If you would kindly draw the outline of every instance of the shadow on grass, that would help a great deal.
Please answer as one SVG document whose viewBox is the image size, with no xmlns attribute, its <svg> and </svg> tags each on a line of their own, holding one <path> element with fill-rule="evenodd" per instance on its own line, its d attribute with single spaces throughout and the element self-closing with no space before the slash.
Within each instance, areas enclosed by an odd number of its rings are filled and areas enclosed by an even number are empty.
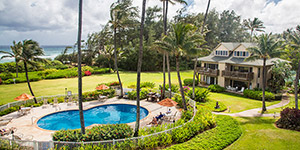
<svg viewBox="0 0 300 150">
<path fill-rule="evenodd" d="M 240 125 L 254 124 L 252 125 L 257 124 L 264 125 L 262 124 L 271 125 L 275 123 L 275 120 L 273 118 L 259 117 L 238 117 L 243 119 L 245 120 L 240 120 L 239 119 Z"/>
</svg>

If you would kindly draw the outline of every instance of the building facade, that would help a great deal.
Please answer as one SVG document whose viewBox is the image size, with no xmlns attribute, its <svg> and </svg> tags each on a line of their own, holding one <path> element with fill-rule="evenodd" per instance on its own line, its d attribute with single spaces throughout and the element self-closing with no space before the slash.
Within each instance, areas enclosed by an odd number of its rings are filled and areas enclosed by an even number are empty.
<svg viewBox="0 0 300 150">
<path fill-rule="evenodd" d="M 245 61 L 245 57 L 246 58 L 252 54 L 246 50 L 247 48 L 256 46 L 256 43 L 229 43 L 223 42 L 218 45 L 214 48 L 212 52 L 209 56 L 204 57 L 197 59 L 201 62 L 201 66 L 197 68 L 198 78 L 200 75 L 200 83 L 208 85 L 213 84 L 217 84 L 223 87 L 233 87 L 239 90 L 243 88 L 245 89 L 262 88 L 263 60 Z M 273 58 L 267 60 L 266 65 L 268 71 L 273 64 L 273 62 L 278 60 L 285 61 L 279 58 Z M 267 72 L 267 80 L 271 78 L 271 74 Z"/>
</svg>

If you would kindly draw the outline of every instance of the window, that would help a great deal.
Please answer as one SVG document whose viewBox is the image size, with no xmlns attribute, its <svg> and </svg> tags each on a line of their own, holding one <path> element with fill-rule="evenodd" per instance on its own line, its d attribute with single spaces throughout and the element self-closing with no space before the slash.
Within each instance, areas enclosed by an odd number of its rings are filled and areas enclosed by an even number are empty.
<svg viewBox="0 0 300 150">
<path fill-rule="evenodd" d="M 234 51 L 234 56 L 238 56 L 237 55 L 236 53 L 238 52 Z"/>
<path fill-rule="evenodd" d="M 246 56 L 246 52 L 244 50 L 243 55 L 244 56 Z"/>
<path fill-rule="evenodd" d="M 227 53 L 224 54 L 228 55 L 228 51 L 224 51 Z"/>
<path fill-rule="evenodd" d="M 223 51 L 220 51 L 220 55 L 223 55 Z"/>
<path fill-rule="evenodd" d="M 217 51 L 215 51 L 215 55 L 217 55 Z"/>
<path fill-rule="evenodd" d="M 260 68 L 258 68 L 258 78 L 260 78 Z"/>
<path fill-rule="evenodd" d="M 249 55 L 249 51 L 248 53 L 247 51 L 245 56 L 248 57 Z"/>
</svg>

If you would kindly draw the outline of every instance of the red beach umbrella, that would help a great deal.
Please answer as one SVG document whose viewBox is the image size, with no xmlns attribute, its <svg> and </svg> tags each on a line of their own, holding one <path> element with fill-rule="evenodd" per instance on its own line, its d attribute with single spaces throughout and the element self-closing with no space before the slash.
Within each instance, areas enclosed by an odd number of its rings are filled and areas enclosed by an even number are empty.
<svg viewBox="0 0 300 150">
<path fill-rule="evenodd" d="M 102 90 L 109 89 L 109 87 L 103 84 L 102 84 L 98 86 L 97 85 L 96 90 Z"/>
<path fill-rule="evenodd" d="M 19 96 L 15 98 L 14 99 L 14 100 L 21 101 L 25 101 L 31 99 L 35 98 L 33 97 L 35 96 L 32 96 L 26 93 L 24 93 Z"/>
<path fill-rule="evenodd" d="M 179 104 L 171 99 L 167 98 L 157 103 L 163 106 L 172 107 L 178 105 L 176 104 Z"/>
</svg>

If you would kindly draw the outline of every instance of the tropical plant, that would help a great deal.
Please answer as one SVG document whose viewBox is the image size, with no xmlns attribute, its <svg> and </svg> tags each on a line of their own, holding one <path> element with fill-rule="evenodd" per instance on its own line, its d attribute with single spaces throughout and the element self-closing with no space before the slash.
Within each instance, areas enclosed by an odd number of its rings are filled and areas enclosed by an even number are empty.
<svg viewBox="0 0 300 150">
<path fill-rule="evenodd" d="M 22 44 L 21 42 L 15 43 L 17 42 L 13 41 L 13 46 L 10 46 L 10 48 L 12 52 L 0 51 L 0 53 L 3 53 L 8 55 L 3 55 L 0 59 L 7 58 L 7 57 L 12 58 L 16 59 L 15 60 L 16 66 L 16 76 L 18 79 L 18 62 L 20 61 L 19 58 L 22 52 Z"/>
<path fill-rule="evenodd" d="M 296 31 L 291 34 L 290 35 L 291 40 L 290 45 L 296 52 L 296 54 L 298 53 L 299 55 L 300 51 L 300 26 L 299 24 L 296 28 Z M 298 106 L 298 88 L 300 72 L 300 60 L 299 58 L 295 58 L 298 59 L 298 66 L 297 70 L 296 75 L 294 86 L 295 91 L 294 95 L 295 93 L 295 108 L 298 109 L 299 109 Z"/>
<path fill-rule="evenodd" d="M 137 89 L 136 87 L 137 95 L 137 113 L 136 120 L 135 131 L 134 136 L 138 136 L 140 121 L 140 80 L 142 63 L 143 51 L 143 36 L 144 24 L 145 14 L 146 0 L 143 0 L 142 7 L 141 23 L 140 26 L 140 34 L 139 51 L 138 61 L 137 70 Z"/>
<path fill-rule="evenodd" d="M 85 134 L 85 130 L 84 117 L 83 113 L 82 96 L 82 79 L 81 62 L 81 43 L 82 25 L 82 0 L 79 0 L 79 6 L 78 19 L 79 17 L 78 24 L 78 37 L 77 41 L 78 55 L 78 94 L 79 108 L 79 112 L 81 128 L 81 133 L 82 135 Z"/>
<path fill-rule="evenodd" d="M 284 61 L 276 60 L 278 61 L 273 61 L 274 65 L 270 67 L 271 78 L 268 82 L 268 86 L 271 92 L 272 92 L 276 93 L 280 91 L 285 84 L 286 79 L 289 79 L 291 75 L 291 69 L 292 67 L 288 62 Z"/>
<path fill-rule="evenodd" d="M 266 77 L 267 75 L 266 67 L 266 63 L 267 59 L 271 59 L 270 58 L 279 56 L 282 52 L 281 50 L 283 45 L 282 42 L 283 41 L 276 41 L 274 35 L 273 37 L 271 32 L 270 34 L 263 34 L 257 37 L 256 38 L 257 46 L 247 48 L 247 49 L 251 54 L 250 56 L 245 59 L 245 61 L 254 61 L 252 60 L 262 59 L 263 61 L 263 76 L 262 89 L 263 93 L 262 104 L 263 102 L 262 108 L 262 112 L 266 111 L 265 98 Z"/>
<path fill-rule="evenodd" d="M 254 20 L 246 19 L 248 20 L 243 20 L 243 24 L 246 29 L 250 30 L 251 42 L 252 40 L 253 31 L 254 32 L 256 31 L 260 32 L 264 32 L 264 30 L 262 30 L 266 27 L 263 26 L 263 22 L 257 18 L 252 19 Z"/>
<path fill-rule="evenodd" d="M 196 32 L 197 28 L 190 24 L 178 23 L 173 25 L 173 31 L 171 32 L 160 41 L 155 42 L 158 46 L 174 55 L 176 59 L 176 67 L 178 79 L 180 90 L 182 96 L 184 108 L 186 111 L 186 105 L 184 93 L 181 80 L 179 68 L 180 63 L 179 61 L 179 57 L 183 55 L 191 55 L 196 54 L 199 52 L 199 48 L 196 47 L 198 43 L 202 42 L 203 41 L 203 37 L 199 34 Z"/>
</svg>

